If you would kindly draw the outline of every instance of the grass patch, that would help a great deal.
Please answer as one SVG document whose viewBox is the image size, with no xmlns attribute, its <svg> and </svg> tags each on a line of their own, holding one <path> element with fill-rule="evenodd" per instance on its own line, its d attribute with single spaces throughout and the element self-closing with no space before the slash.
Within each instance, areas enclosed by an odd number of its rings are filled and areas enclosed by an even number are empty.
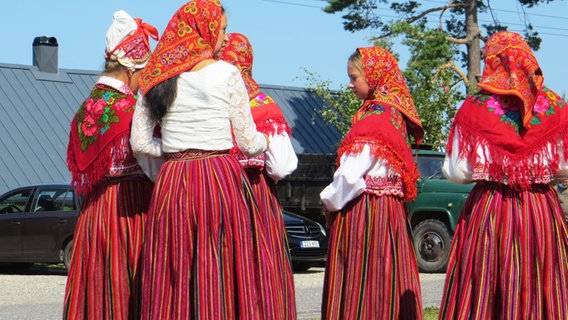
<svg viewBox="0 0 568 320">
<path fill-rule="evenodd" d="M 432 307 L 428 307 L 424 309 L 424 320 L 437 320 L 438 318 L 439 312 L 439 308 Z"/>
</svg>

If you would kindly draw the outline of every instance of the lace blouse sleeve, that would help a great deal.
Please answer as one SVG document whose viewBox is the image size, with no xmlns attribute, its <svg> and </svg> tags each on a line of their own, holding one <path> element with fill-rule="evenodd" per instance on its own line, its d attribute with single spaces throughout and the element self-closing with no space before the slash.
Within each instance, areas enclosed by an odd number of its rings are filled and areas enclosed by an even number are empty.
<svg viewBox="0 0 568 320">
<path fill-rule="evenodd" d="M 250 157 L 256 156 L 266 150 L 267 146 L 267 141 L 263 134 L 257 131 L 252 116 L 250 109 L 250 102 L 246 88 L 239 72 L 235 69 L 231 74 L 231 78 L 229 79 L 230 113 L 231 125 L 234 131 L 236 143 L 241 151 L 246 155 Z"/>
<path fill-rule="evenodd" d="M 151 119 L 149 111 L 144 102 L 143 96 L 138 99 L 135 111 L 133 117 L 130 141 L 132 149 L 135 154 L 144 154 L 153 157 L 162 157 L 161 140 L 153 135 L 156 122 Z"/>
</svg>

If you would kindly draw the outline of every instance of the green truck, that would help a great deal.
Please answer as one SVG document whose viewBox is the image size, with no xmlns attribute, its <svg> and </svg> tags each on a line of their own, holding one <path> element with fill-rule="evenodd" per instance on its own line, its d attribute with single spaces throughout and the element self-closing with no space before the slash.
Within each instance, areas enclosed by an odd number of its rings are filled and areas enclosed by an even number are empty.
<svg viewBox="0 0 568 320">
<path fill-rule="evenodd" d="M 442 175 L 441 170 L 445 155 L 444 153 L 431 150 L 415 150 L 414 155 L 420 175 L 417 185 L 417 196 L 414 200 L 407 203 L 413 235 L 413 243 L 416 253 L 418 266 L 421 272 L 445 272 L 448 260 L 451 242 L 459 216 L 471 189 L 473 188 L 473 184 L 456 184 L 449 181 Z"/>
</svg>

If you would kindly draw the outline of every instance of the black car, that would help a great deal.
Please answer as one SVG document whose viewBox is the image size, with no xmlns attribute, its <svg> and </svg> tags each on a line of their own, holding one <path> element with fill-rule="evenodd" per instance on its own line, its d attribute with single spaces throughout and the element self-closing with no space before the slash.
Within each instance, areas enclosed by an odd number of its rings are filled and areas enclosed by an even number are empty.
<svg viewBox="0 0 568 320">
<path fill-rule="evenodd" d="M 320 266 L 324 264 L 327 257 L 328 245 L 328 238 L 325 229 L 321 224 L 302 216 L 284 210 L 283 215 L 290 251 L 294 271 L 305 271 L 313 266 Z"/>
<path fill-rule="evenodd" d="M 18 188 L 10 191 L 0 196 L 0 262 L 18 263 L 25 267 L 36 262 L 53 263 L 63 262 L 68 269 L 74 231 L 77 222 L 80 200 L 75 193 L 75 189 L 68 184 L 46 184 Z"/>
<path fill-rule="evenodd" d="M 42 184 L 18 188 L 10 191 L 0 196 L 0 263 L 14 263 L 24 266 L 30 266 L 34 263 L 63 263 L 68 269 L 74 232 L 80 207 L 80 198 L 73 187 L 68 184 Z M 325 230 L 320 224 L 309 219 L 284 210 L 283 216 L 286 228 L 293 266 L 296 271 L 306 270 L 312 266 L 324 264 L 327 255 L 328 239 Z"/>
</svg>

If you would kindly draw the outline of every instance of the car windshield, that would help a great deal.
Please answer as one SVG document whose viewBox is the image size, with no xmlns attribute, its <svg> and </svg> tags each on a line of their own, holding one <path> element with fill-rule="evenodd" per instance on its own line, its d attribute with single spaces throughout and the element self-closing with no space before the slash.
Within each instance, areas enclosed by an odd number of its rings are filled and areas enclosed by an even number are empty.
<svg viewBox="0 0 568 320">
<path fill-rule="evenodd" d="M 444 178 L 441 172 L 444 159 L 444 157 L 432 156 L 420 156 L 420 155 L 416 158 L 419 173 L 421 177 L 426 178 Z"/>
</svg>

